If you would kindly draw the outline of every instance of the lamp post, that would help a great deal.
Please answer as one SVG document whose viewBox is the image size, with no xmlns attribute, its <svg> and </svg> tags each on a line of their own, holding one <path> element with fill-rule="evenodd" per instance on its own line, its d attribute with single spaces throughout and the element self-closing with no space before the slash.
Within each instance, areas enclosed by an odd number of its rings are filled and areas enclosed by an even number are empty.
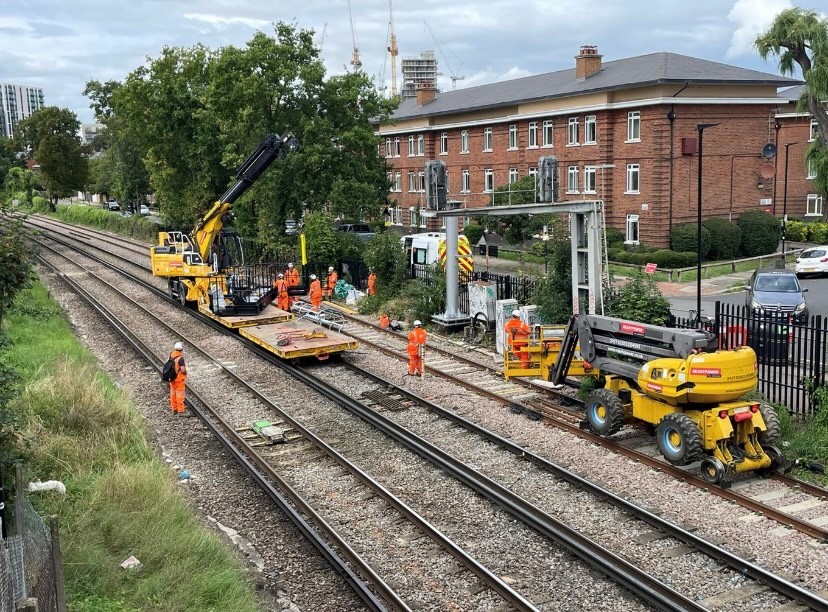
<svg viewBox="0 0 828 612">
<path fill-rule="evenodd" d="M 697 189 L 698 193 L 697 208 L 697 311 L 696 316 L 699 327 L 701 326 L 701 286 L 702 264 L 702 168 L 703 146 L 703 133 L 704 129 L 717 126 L 720 123 L 707 123 L 705 124 L 697 124 L 698 138 L 698 182 Z"/>
<path fill-rule="evenodd" d="M 789 147 L 799 143 L 795 142 L 791 142 L 789 143 L 785 143 L 785 166 L 784 177 L 783 200 L 782 240 L 782 259 L 784 263 L 786 260 L 786 233 L 787 211 L 788 161 Z"/>
</svg>

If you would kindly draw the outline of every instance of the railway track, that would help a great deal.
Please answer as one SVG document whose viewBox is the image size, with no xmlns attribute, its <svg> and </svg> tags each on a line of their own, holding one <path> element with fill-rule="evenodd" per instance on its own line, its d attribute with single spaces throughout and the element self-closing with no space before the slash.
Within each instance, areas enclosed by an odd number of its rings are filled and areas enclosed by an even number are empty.
<svg viewBox="0 0 828 612">
<path fill-rule="evenodd" d="M 822 605 L 824 602 L 824 600 L 820 601 L 814 600 L 816 601 L 811 602 L 812 607 L 816 605 Z M 506 398 L 510 404 L 514 406 L 519 405 L 513 400 L 516 398 L 512 397 L 511 399 Z M 796 592 L 794 599 L 802 597 L 802 594 Z M 705 609 L 703 608 L 674 608 L 677 609 Z M 157 287 L 152 290 L 158 291 Z M 499 395 L 496 393 L 492 392 L 493 395 Z M 820 609 L 818 606 L 813 609 Z M 501 379 L 499 383 L 504 383 Z M 340 399 L 340 401 L 345 401 L 344 399 Z M 187 312 L 182 314 L 188 314 Z M 385 381 L 385 382 L 387 386 L 387 381 Z M 685 605 L 687 605 L 685 601 Z"/>
</svg>

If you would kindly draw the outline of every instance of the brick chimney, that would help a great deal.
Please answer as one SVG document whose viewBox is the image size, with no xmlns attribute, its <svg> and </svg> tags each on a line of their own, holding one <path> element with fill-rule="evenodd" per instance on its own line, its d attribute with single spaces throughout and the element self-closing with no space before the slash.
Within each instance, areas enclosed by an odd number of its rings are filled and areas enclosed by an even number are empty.
<svg viewBox="0 0 828 612">
<path fill-rule="evenodd" d="M 416 90 L 416 104 L 419 106 L 423 106 L 435 100 L 436 98 L 436 90 L 433 84 L 429 82 L 418 83 Z"/>
<path fill-rule="evenodd" d="M 602 55 L 598 54 L 597 46 L 591 46 L 585 45 L 580 47 L 579 55 L 575 57 L 576 61 L 576 80 L 581 81 L 595 74 L 601 70 L 602 64 Z"/>
</svg>

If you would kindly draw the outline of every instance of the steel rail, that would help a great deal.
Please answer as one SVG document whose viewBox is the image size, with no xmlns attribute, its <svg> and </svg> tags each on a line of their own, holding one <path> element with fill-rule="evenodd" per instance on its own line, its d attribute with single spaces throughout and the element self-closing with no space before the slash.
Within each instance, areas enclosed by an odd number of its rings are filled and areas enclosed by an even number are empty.
<svg viewBox="0 0 828 612">
<path fill-rule="evenodd" d="M 543 457 L 495 433 L 400 386 L 389 382 L 377 375 L 351 363 L 343 362 L 343 366 L 376 383 L 391 389 L 396 393 L 476 435 L 560 478 L 600 499 L 604 500 L 692 547 L 727 564 L 730 568 L 776 590 L 795 600 L 803 602 L 813 609 L 828 609 L 828 600 L 722 548 L 667 520 Z"/>
<path fill-rule="evenodd" d="M 143 311 L 156 318 L 159 324 L 186 341 L 265 405 L 276 411 L 296 430 L 338 464 L 358 479 L 392 507 L 399 512 L 502 597 L 518 611 L 537 612 L 537 608 L 501 579 L 379 483 L 352 463 L 308 429 L 222 363 L 198 347 L 197 343 L 193 342 L 108 282 L 87 271 L 91 275 Z M 409 610 L 407 606 L 365 562 L 355 563 L 350 555 L 357 555 L 325 521 L 263 460 L 256 460 L 257 465 L 270 476 L 274 477 L 281 488 L 291 492 L 290 498 L 309 516 L 313 517 L 314 523 L 322 522 L 326 536 L 330 530 L 337 537 L 330 537 L 341 548 L 347 551 L 346 558 L 371 578 L 372 583 L 385 587 L 377 589 L 387 600 L 391 601 L 400 609 Z M 218 414 L 211 410 L 215 418 L 235 441 L 244 448 L 248 456 L 259 457 Z M 204 317 L 205 322 L 236 339 L 243 340 L 211 319 Z M 187 391 L 197 398 L 202 405 L 210 406 L 189 386 Z M 270 353 L 264 352 L 268 359 L 274 356 Z M 244 343 L 247 348 L 257 345 Z M 61 257 L 67 256 L 56 252 Z M 176 301 L 172 303 L 180 307 Z"/>
</svg>

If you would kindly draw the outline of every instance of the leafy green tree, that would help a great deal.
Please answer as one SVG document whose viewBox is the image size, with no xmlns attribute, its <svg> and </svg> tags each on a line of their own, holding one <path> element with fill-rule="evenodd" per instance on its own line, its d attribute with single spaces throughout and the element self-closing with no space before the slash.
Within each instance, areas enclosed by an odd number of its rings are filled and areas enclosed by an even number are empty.
<svg viewBox="0 0 828 612">
<path fill-rule="evenodd" d="M 7 178 L 9 171 L 13 168 L 22 168 L 24 165 L 23 157 L 18 155 L 18 151 L 15 150 L 14 141 L 10 139 L 0 140 L 0 188 L 2 188 Z"/>
<path fill-rule="evenodd" d="M 88 168 L 85 148 L 81 143 L 78 134 L 80 123 L 72 111 L 55 107 L 43 107 L 18 124 L 18 140 L 24 145 L 30 156 L 38 162 L 43 185 L 51 201 L 51 208 L 55 210 L 58 198 L 68 196 L 84 187 L 86 183 Z"/>
<path fill-rule="evenodd" d="M 369 242 L 364 254 L 364 260 L 377 276 L 377 288 L 379 294 L 389 297 L 396 294 L 405 281 L 407 268 L 404 251 L 401 246 L 398 234 L 389 231 L 378 234 Z"/>
<path fill-rule="evenodd" d="M 533 303 L 537 304 L 539 313 L 545 320 L 556 323 L 566 323 L 572 312 L 572 278 L 571 245 L 568 240 L 557 240 L 547 247 L 549 254 L 549 272 L 546 277 L 542 277 L 537 280 L 532 298 Z"/>
<path fill-rule="evenodd" d="M 560 215 L 551 214 L 539 215 L 526 215 L 480 218 L 478 222 L 501 235 L 511 244 L 517 244 L 527 240 L 543 231 L 544 226 L 548 227 L 550 232 L 555 232 L 554 228 L 560 227 L 562 222 Z M 537 202 L 536 181 L 535 177 L 530 174 L 512 183 L 496 188 L 490 199 L 490 205 L 496 206 L 525 204 Z"/>
<path fill-rule="evenodd" d="M 16 198 L 21 200 L 20 204 L 27 205 L 31 205 L 32 201 L 34 188 L 36 184 L 36 179 L 34 175 L 30 170 L 20 167 L 14 167 L 9 170 L 6 177 L 4 193 L 11 199 Z M 17 198 L 17 194 L 24 194 L 24 198 Z"/>
<path fill-rule="evenodd" d="M 339 246 L 333 218 L 326 213 L 310 213 L 305 216 L 304 232 L 306 244 L 307 257 L 309 261 L 333 263 L 337 260 L 339 252 Z"/>
<path fill-rule="evenodd" d="M 606 315 L 628 320 L 655 325 L 664 325 L 669 321 L 670 302 L 662 295 L 655 282 L 651 276 L 637 271 L 624 285 L 619 288 L 610 286 L 604 288 L 604 306 Z"/>
<path fill-rule="evenodd" d="M 778 57 L 780 71 L 787 75 L 793 75 L 797 64 L 806 84 L 799 104 L 800 108 L 811 113 L 817 123 L 818 137 L 808 150 L 808 158 L 816 172 L 816 181 L 823 193 L 828 191 L 828 108 L 823 104 L 828 98 L 828 19 L 816 11 L 796 7 L 780 11 L 768 30 L 756 38 L 755 45 L 763 60 L 771 56 Z"/>
</svg>

